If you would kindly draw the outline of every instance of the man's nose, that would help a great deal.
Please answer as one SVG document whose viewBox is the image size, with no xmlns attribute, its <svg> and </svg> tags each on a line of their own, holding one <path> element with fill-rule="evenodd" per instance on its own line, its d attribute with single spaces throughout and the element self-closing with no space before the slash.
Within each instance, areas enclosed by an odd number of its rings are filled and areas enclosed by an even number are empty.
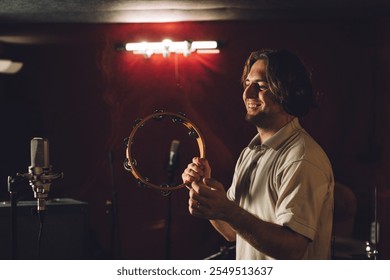
<svg viewBox="0 0 390 280">
<path fill-rule="evenodd" d="M 256 84 L 251 83 L 251 84 L 248 85 L 245 89 L 243 94 L 244 96 L 244 98 L 257 98 L 258 96 L 258 91 L 256 89 Z"/>
</svg>

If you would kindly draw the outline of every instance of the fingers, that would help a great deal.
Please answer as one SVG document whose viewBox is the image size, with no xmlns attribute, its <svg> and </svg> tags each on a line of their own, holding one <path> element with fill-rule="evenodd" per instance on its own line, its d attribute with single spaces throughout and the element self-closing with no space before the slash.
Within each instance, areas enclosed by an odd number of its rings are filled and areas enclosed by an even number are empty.
<svg viewBox="0 0 390 280">
<path fill-rule="evenodd" d="M 194 163 L 201 168 L 203 172 L 203 176 L 201 177 L 210 178 L 211 176 L 211 168 L 207 159 L 204 158 L 194 157 L 192 162 Z"/>
<path fill-rule="evenodd" d="M 213 193 L 215 189 L 212 188 L 204 183 L 204 180 L 200 180 L 202 181 L 196 181 L 191 183 L 191 188 L 194 192 L 194 196 L 199 197 L 209 198 L 213 197 Z"/>
<path fill-rule="evenodd" d="M 223 185 L 219 182 L 212 178 L 204 178 L 203 181 L 203 183 L 211 188 L 211 189 L 216 190 L 225 191 L 225 189 Z"/>
<path fill-rule="evenodd" d="M 200 203 L 197 199 L 196 201 L 196 192 L 192 189 L 190 189 L 189 193 L 188 208 L 189 212 L 193 215 L 196 215 L 196 213 L 199 209 L 200 207 Z"/>
<path fill-rule="evenodd" d="M 225 189 L 223 185 L 219 182 L 218 181 L 211 178 L 203 178 L 202 180 L 198 181 L 191 182 L 191 188 L 198 194 L 205 197 L 210 198 L 215 197 L 217 194 L 225 196 Z"/>
<path fill-rule="evenodd" d="M 192 211 L 196 211 L 200 209 L 201 205 L 202 204 L 198 201 L 192 198 L 189 198 L 189 204 L 188 202 L 190 212 Z"/>
<path fill-rule="evenodd" d="M 193 163 L 190 163 L 187 167 L 182 174 L 182 179 L 184 183 L 189 183 L 200 180 L 203 176 L 203 171 L 200 167 Z"/>
<path fill-rule="evenodd" d="M 223 185 L 216 180 L 204 178 L 200 181 L 196 181 L 191 183 L 191 189 L 189 190 L 189 194 L 188 207 L 190 214 L 199 218 L 212 219 L 216 219 L 220 217 L 226 207 L 225 207 L 228 200 L 225 193 Z"/>
<path fill-rule="evenodd" d="M 188 208 L 191 215 L 198 217 L 203 217 L 205 213 L 208 209 L 207 200 L 206 200 L 200 196 L 192 189 L 190 191 L 190 197 L 188 201 Z"/>
<path fill-rule="evenodd" d="M 201 181 L 192 182 L 190 191 L 189 192 L 190 201 L 194 201 L 198 202 L 207 209 L 211 208 L 218 202 L 222 201 L 226 198 L 226 194 L 224 188 L 222 184 L 215 180 L 209 179 L 204 179 Z M 212 182 L 212 185 L 208 185 L 203 182 Z M 193 207 L 192 203 L 189 207 Z M 212 186 L 218 186 L 216 188 Z"/>
<path fill-rule="evenodd" d="M 182 176 L 183 183 L 187 184 L 195 181 L 199 181 L 200 179 L 204 177 L 209 178 L 211 173 L 211 170 L 207 160 L 205 159 L 200 159 L 199 157 L 195 157 L 194 159 L 193 157 L 192 163 L 188 164 L 187 168 L 183 171 Z"/>
</svg>

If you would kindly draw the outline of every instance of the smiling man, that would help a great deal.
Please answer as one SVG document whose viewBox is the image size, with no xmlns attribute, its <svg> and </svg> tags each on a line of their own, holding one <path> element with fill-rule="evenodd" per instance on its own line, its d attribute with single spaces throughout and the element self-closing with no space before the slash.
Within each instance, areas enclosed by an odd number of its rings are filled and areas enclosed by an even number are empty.
<svg viewBox="0 0 390 280">
<path fill-rule="evenodd" d="M 246 62 L 242 77 L 242 82 L 244 87 L 243 100 L 247 110 L 246 119 L 257 128 L 257 134 L 242 152 L 237 162 L 231 186 L 226 193 L 222 184 L 211 177 L 211 168 L 207 159 L 194 158 L 181 175 L 184 183 L 191 184 L 189 195 L 189 211 L 193 216 L 208 219 L 218 232 L 230 241 L 236 241 L 236 259 L 329 259 L 330 255 L 333 208 L 333 194 L 334 184 L 332 168 L 328 158 L 324 151 L 308 133 L 301 126 L 298 118 L 307 114 L 314 102 L 314 95 L 309 75 L 299 58 L 287 51 L 266 50 L 253 52 Z"/>
</svg>

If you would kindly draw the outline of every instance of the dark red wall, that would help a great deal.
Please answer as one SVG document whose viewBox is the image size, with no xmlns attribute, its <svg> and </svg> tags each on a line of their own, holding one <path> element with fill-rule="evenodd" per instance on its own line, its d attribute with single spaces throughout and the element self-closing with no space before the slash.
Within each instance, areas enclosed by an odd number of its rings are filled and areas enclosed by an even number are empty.
<svg viewBox="0 0 390 280">
<path fill-rule="evenodd" d="M 35 136 L 44 136 L 50 140 L 52 166 L 65 173 L 65 178 L 52 185 L 51 197 L 69 197 L 88 202 L 90 207 L 91 245 L 91 258 L 110 258 L 111 213 L 107 201 L 112 200 L 112 180 L 108 153 L 113 150 L 114 181 L 117 195 L 119 242 L 120 251 L 114 257 L 130 259 L 165 259 L 165 238 L 164 227 L 169 200 L 157 191 L 138 187 L 131 174 L 125 171 L 122 165 L 125 155 L 123 139 L 130 135 L 134 119 L 145 117 L 157 109 L 175 112 L 183 112 L 200 127 L 205 137 L 208 157 L 213 167 L 213 176 L 229 186 L 235 161 L 240 152 L 256 131 L 244 121 L 244 110 L 241 99 L 240 77 L 243 64 L 250 51 L 265 48 L 281 48 L 288 49 L 300 56 L 312 72 L 315 87 L 322 95 L 320 106 L 301 121 L 305 127 L 325 149 L 332 161 L 336 180 L 350 187 L 359 201 L 353 237 L 360 240 L 368 240 L 374 211 L 373 202 L 374 187 L 377 186 L 379 194 L 379 217 L 381 224 L 380 252 L 384 258 L 390 258 L 389 225 L 385 215 L 390 197 L 389 180 L 389 149 L 385 144 L 389 142 L 389 113 L 385 111 L 389 100 L 389 84 L 388 80 L 390 60 L 389 20 L 369 20 L 365 21 L 255 22 L 221 22 L 142 24 L 48 25 L 14 25 L 0 27 L 0 34 L 30 34 L 42 36 L 46 43 L 20 44 L 2 44 L 0 54 L 24 61 L 24 68 L 16 75 L 0 75 L 2 147 L 6 147 L 1 158 L 1 195 L 7 200 L 6 179 L 8 175 L 27 170 L 29 163 L 29 140 Z M 200 259 L 217 252 L 220 246 L 226 244 L 212 229 L 208 222 L 191 217 L 187 211 L 187 190 L 181 189 L 171 194 L 172 236 L 171 257 L 175 259 Z M 143 136 L 137 143 L 137 160 L 144 173 L 158 182 L 166 180 L 165 168 L 171 139 L 181 139 L 181 171 L 195 150 L 191 141 L 182 135 L 184 128 L 168 122 L 151 123 L 141 132 Z M 173 40 L 217 40 L 223 42 L 220 54 L 182 56 L 172 55 L 168 58 L 153 56 L 149 59 L 113 49 L 115 44 L 126 41 L 160 41 L 168 37 Z"/>
</svg>

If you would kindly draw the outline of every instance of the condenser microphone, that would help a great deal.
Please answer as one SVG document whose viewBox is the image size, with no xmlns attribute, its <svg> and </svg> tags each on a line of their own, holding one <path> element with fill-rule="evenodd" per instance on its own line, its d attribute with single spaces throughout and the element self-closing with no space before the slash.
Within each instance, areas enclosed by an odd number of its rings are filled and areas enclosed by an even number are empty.
<svg viewBox="0 0 390 280">
<path fill-rule="evenodd" d="M 169 155 L 168 168 L 168 175 L 170 183 L 172 183 L 175 171 L 177 170 L 179 161 L 179 151 L 180 141 L 176 140 L 173 140 L 171 143 Z"/>
<path fill-rule="evenodd" d="M 49 140 L 44 138 L 36 137 L 31 140 L 30 144 L 31 160 L 31 165 L 29 166 L 30 184 L 34 192 L 34 196 L 37 200 L 37 208 L 38 212 L 46 210 L 46 202 L 52 181 L 53 180 L 62 177 L 62 174 L 52 173 L 52 166 L 50 165 L 49 148 Z"/>
<path fill-rule="evenodd" d="M 180 143 L 181 142 L 177 140 L 173 140 L 171 143 L 170 149 L 169 160 L 169 168 L 171 169 L 175 169 L 178 163 L 178 152 Z"/>
<path fill-rule="evenodd" d="M 37 200 L 37 208 L 38 212 L 46 210 L 46 199 L 50 190 L 52 180 L 64 177 L 62 173 L 53 173 L 51 164 L 50 166 L 49 151 L 49 140 L 44 138 L 36 137 L 31 140 L 30 145 L 31 160 L 31 164 L 28 169 L 29 172 L 26 174 L 16 174 L 22 177 L 28 179 L 34 193 L 34 196 Z"/>
<path fill-rule="evenodd" d="M 31 140 L 30 144 L 31 162 L 29 169 L 30 173 L 35 174 L 42 174 L 42 172 L 50 169 L 49 150 L 49 144 L 48 140 L 43 138 L 37 137 L 36 137 Z"/>
</svg>

